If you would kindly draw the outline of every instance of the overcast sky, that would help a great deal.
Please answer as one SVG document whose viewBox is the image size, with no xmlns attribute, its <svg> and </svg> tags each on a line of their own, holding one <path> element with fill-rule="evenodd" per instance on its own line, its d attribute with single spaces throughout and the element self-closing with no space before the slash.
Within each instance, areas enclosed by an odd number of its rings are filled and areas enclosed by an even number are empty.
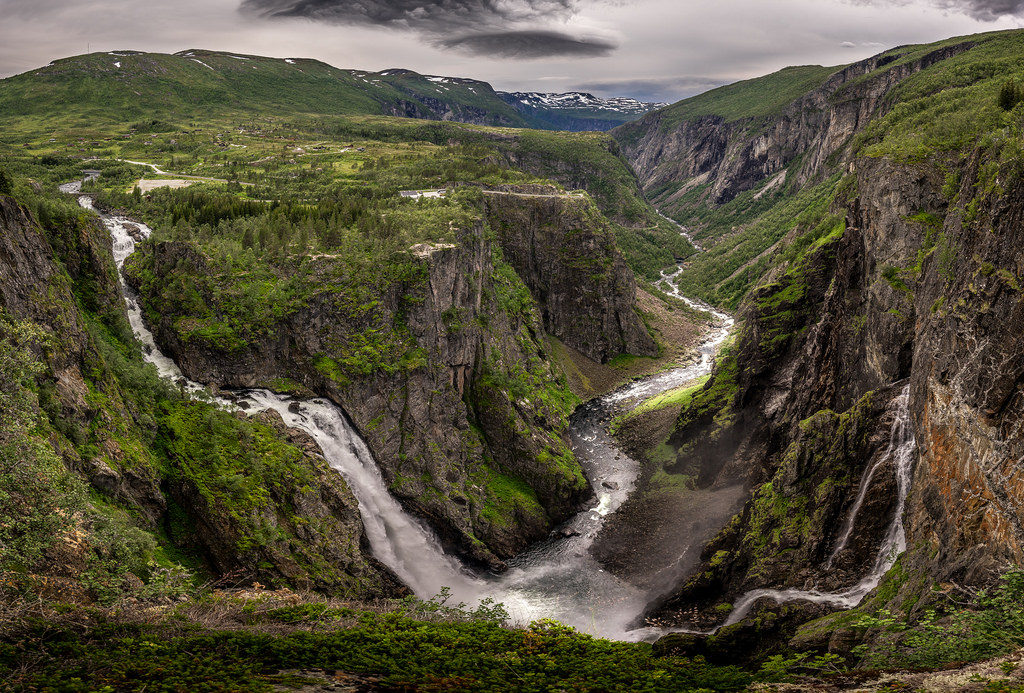
<svg viewBox="0 0 1024 693">
<path fill-rule="evenodd" d="M 94 51 L 129 49 L 164 52 L 201 48 L 284 57 L 312 57 L 339 67 L 375 70 L 402 66 L 422 73 L 481 78 L 504 90 L 590 91 L 603 95 L 626 95 L 648 100 L 673 101 L 717 85 L 766 73 L 793 64 L 835 65 L 855 61 L 896 45 L 931 41 L 957 35 L 1024 26 L 1024 0 L 274 0 L 0 0 L 0 77 L 40 67 L 54 59 Z"/>
</svg>

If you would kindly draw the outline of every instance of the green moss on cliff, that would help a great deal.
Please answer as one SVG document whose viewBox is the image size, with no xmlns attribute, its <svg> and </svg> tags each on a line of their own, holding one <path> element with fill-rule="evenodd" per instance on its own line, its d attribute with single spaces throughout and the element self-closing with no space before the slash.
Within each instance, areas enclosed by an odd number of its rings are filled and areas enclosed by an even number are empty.
<svg viewBox="0 0 1024 693">
<path fill-rule="evenodd" d="M 696 235 L 697 241 L 713 243 L 706 252 L 696 257 L 678 278 L 682 292 L 728 309 L 736 309 L 749 290 L 771 269 L 781 263 L 792 261 L 813 250 L 817 244 L 840 232 L 842 217 L 829 213 L 840 187 L 841 176 L 835 175 L 818 184 L 793 193 L 782 190 L 761 195 L 755 191 L 744 192 L 729 202 L 714 208 L 697 205 L 683 214 L 675 214 L 684 223 L 699 230 Z M 782 240 L 795 231 L 795 238 L 791 244 L 783 245 Z"/>
</svg>

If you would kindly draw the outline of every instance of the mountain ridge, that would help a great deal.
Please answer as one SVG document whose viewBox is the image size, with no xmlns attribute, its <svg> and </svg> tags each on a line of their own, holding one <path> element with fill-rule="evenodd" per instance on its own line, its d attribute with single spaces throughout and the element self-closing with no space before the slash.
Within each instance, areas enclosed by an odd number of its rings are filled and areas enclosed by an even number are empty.
<svg viewBox="0 0 1024 693">
<path fill-rule="evenodd" d="M 482 125 L 555 130 L 607 130 L 633 117 L 632 109 L 620 117 L 607 108 L 615 99 L 579 103 L 571 112 L 538 104 L 517 108 L 487 82 L 471 78 L 421 74 L 401 67 L 375 71 L 338 68 L 313 58 L 279 58 L 193 48 L 170 54 L 125 50 L 99 52 L 57 59 L 45 66 L 0 80 L 0 112 L 11 118 L 38 118 L 69 107 L 86 110 L 89 119 L 115 120 L 126 115 L 139 118 L 156 113 L 163 118 L 193 118 L 215 113 L 258 113 L 274 109 L 300 113 L 330 115 L 387 115 L 432 120 L 447 120 Z"/>
</svg>

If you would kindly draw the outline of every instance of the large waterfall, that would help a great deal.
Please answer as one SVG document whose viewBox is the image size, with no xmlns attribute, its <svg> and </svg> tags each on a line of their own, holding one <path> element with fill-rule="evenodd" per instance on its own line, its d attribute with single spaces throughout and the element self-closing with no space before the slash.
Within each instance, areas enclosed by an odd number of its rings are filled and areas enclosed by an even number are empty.
<svg viewBox="0 0 1024 693">
<path fill-rule="evenodd" d="M 513 559 L 503 575 L 475 575 L 444 550 L 430 529 L 407 513 L 390 494 L 372 454 L 339 407 L 325 398 L 300 401 L 265 390 L 250 390 L 234 393 L 232 398 L 214 397 L 201 385 L 185 378 L 175 362 L 160 351 L 144 321 L 138 301 L 120 278 L 132 329 L 144 348 L 144 358 L 155 366 L 161 376 L 173 379 L 191 395 L 212 400 L 222 407 L 239 407 L 248 411 L 275 410 L 288 425 L 305 431 L 315 439 L 328 463 L 344 477 L 356 497 L 373 553 L 422 598 L 429 598 L 447 587 L 456 599 L 473 605 L 488 597 L 504 604 L 514 620 L 522 624 L 540 618 L 553 618 L 595 635 L 621 639 L 651 637 L 652 629 L 631 630 L 651 595 L 604 571 L 589 551 L 607 517 L 620 507 L 633 491 L 640 465 L 619 450 L 607 431 L 607 419 L 659 393 L 684 385 L 710 372 L 716 352 L 728 336 L 733 323 L 730 317 L 682 295 L 675 284 L 676 274 L 665 274 L 659 283 L 666 292 L 715 316 L 718 326 L 699 348 L 700 360 L 688 367 L 674 369 L 637 381 L 582 406 L 572 417 L 571 444 L 593 484 L 597 500 L 594 506 L 572 518 L 550 538 Z M 906 547 L 902 518 L 909 486 L 914 446 L 908 411 L 907 387 L 898 398 L 887 453 L 867 472 L 835 552 L 842 550 L 876 467 L 891 461 L 897 469 L 899 503 L 871 573 L 852 588 L 838 593 L 813 590 L 754 590 L 739 599 L 723 626 L 743 619 L 757 600 L 766 597 L 778 601 L 807 600 L 848 608 L 857 604 L 879 581 Z M 112 235 L 114 259 L 119 270 L 135 248 L 136 239 L 152 234 L 146 225 L 102 213 L 100 217 Z M 91 198 L 82 195 L 80 204 L 92 210 Z"/>
</svg>

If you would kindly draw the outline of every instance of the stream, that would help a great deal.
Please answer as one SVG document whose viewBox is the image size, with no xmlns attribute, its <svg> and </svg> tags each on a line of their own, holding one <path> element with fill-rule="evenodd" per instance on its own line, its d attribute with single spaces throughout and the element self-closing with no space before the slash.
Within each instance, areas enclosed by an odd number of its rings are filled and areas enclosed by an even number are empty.
<svg viewBox="0 0 1024 693">
<path fill-rule="evenodd" d="M 503 574 L 474 574 L 455 557 L 444 552 L 432 530 L 405 511 L 391 494 L 368 447 L 336 404 L 325 399 L 298 400 L 263 389 L 232 392 L 228 399 L 211 395 L 203 386 L 184 377 L 176 363 L 161 352 L 145 322 L 136 296 L 120 277 L 131 328 L 143 347 L 144 359 L 155 366 L 161 376 L 173 380 L 192 396 L 215 402 L 219 406 L 250 411 L 277 410 L 287 425 L 305 431 L 315 439 L 328 463 L 344 477 L 356 498 L 373 555 L 394 571 L 420 598 L 428 599 L 447 587 L 455 601 L 474 606 L 488 597 L 504 605 L 514 622 L 521 624 L 548 617 L 597 636 L 621 640 L 650 639 L 667 631 L 633 628 L 652 595 L 606 572 L 588 551 L 608 518 L 630 497 L 641 466 L 619 449 L 607 430 L 609 420 L 657 394 L 685 385 L 710 373 L 718 351 L 734 325 L 732 317 L 681 295 L 675 281 L 677 273 L 663 273 L 658 286 L 691 306 L 712 313 L 715 325 L 698 349 L 696 362 L 640 379 L 580 406 L 571 418 L 571 444 L 595 490 L 595 503 L 552 532 L 549 538 L 510 560 Z M 740 620 L 758 598 L 766 596 L 777 600 L 808 599 L 844 605 L 858 602 L 874 586 L 905 544 L 901 517 L 910 475 L 899 466 L 900 508 L 872 575 L 844 594 L 760 590 L 741 599 L 724 625 Z M 112 236 L 114 258 L 119 272 L 135 248 L 136 241 L 153 233 L 146 225 L 100 212 L 100 217 Z M 891 454 L 912 458 L 905 439 L 910 429 L 901 410 L 899 441 L 894 427 Z M 95 212 L 90 196 L 79 196 L 80 205 Z"/>
</svg>

